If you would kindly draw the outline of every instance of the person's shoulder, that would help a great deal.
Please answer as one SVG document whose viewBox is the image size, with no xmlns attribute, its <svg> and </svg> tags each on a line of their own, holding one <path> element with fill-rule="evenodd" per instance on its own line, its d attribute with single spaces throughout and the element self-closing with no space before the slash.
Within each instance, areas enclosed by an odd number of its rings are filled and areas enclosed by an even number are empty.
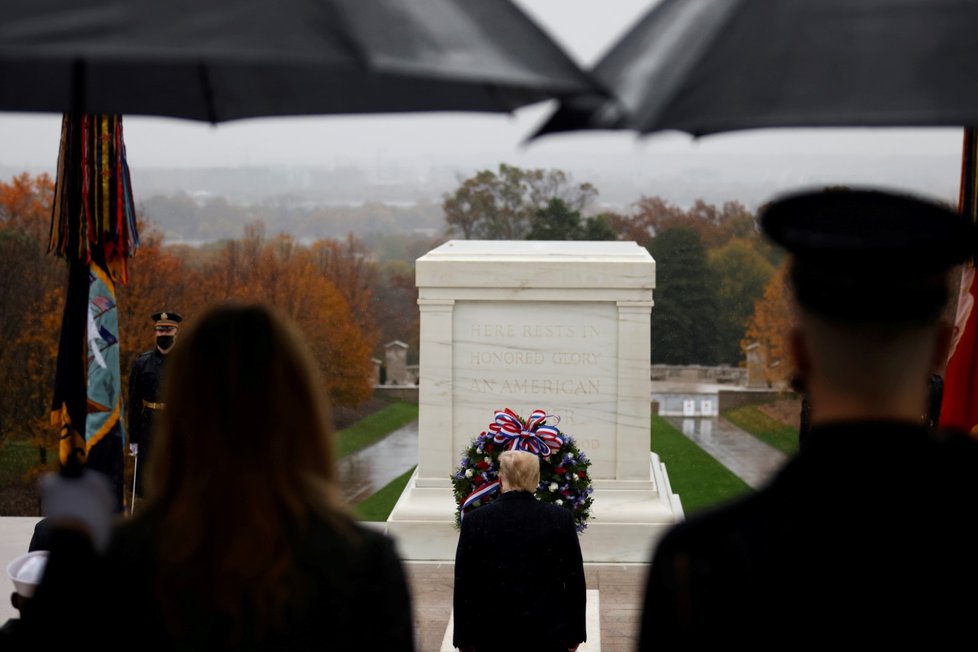
<svg viewBox="0 0 978 652">
<path fill-rule="evenodd" d="M 937 467 L 934 471 L 947 481 L 969 486 L 973 491 L 978 489 L 978 438 L 968 433 L 953 431 L 942 431 L 936 434 L 938 455 L 936 461 Z"/>
<path fill-rule="evenodd" d="M 750 493 L 727 503 L 704 510 L 672 526 L 663 537 L 656 547 L 656 558 L 681 554 L 697 556 L 711 554 L 711 551 L 728 549 L 735 542 L 747 542 L 766 529 L 768 523 L 776 517 L 779 495 L 783 490 L 776 482 L 758 491 Z"/>
<path fill-rule="evenodd" d="M 394 551 L 395 544 L 392 538 L 380 530 L 356 521 L 351 521 L 351 525 L 356 537 L 364 546 L 376 549 L 381 548 Z"/>
<path fill-rule="evenodd" d="M 536 510 L 552 519 L 560 521 L 567 521 L 573 523 L 574 519 L 573 514 L 566 508 L 550 503 L 539 500 L 533 500 L 536 505 Z"/>
<path fill-rule="evenodd" d="M 305 541 L 301 546 L 307 550 L 316 551 L 317 555 L 345 559 L 350 563 L 355 563 L 357 559 L 399 558 L 394 541 L 382 531 L 338 514 L 331 519 L 313 519 L 304 537 Z"/>
<path fill-rule="evenodd" d="M 141 366 L 147 363 L 153 356 L 154 350 L 149 350 L 141 353 L 137 355 L 133 365 L 134 367 Z"/>
<path fill-rule="evenodd" d="M 961 431 L 953 430 L 942 430 L 937 432 L 935 438 L 940 447 L 950 452 L 974 456 L 978 455 L 978 436 Z"/>
</svg>

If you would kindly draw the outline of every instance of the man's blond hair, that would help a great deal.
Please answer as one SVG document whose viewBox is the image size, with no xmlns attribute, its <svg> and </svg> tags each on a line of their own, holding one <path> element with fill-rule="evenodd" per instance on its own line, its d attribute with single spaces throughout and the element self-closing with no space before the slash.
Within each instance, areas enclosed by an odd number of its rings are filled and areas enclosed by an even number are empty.
<svg viewBox="0 0 978 652">
<path fill-rule="evenodd" d="M 540 481 L 540 467 L 538 455 L 524 451 L 515 451 L 511 450 L 502 452 L 499 456 L 499 473 L 510 489 L 535 492 Z"/>
</svg>

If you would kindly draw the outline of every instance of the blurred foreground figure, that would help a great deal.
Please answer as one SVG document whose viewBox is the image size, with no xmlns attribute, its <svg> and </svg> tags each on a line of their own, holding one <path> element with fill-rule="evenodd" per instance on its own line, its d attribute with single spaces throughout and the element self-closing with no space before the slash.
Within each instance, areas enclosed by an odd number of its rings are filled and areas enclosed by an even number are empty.
<svg viewBox="0 0 978 652">
<path fill-rule="evenodd" d="M 903 196 L 871 191 L 826 191 L 792 196 L 773 203 L 762 213 L 762 229 L 789 252 L 797 320 L 790 335 L 790 349 L 799 381 L 810 402 L 811 429 L 801 450 L 765 488 L 735 503 L 677 525 L 659 544 L 650 572 L 639 649 L 675 649 L 672 644 L 744 643 L 756 649 L 871 644 L 875 649 L 918 635 L 929 641 L 971 640 L 978 606 L 978 526 L 978 442 L 963 435 L 933 432 L 927 419 L 932 373 L 944 367 L 951 329 L 941 318 L 948 296 L 948 270 L 975 253 L 974 228 L 962 217 L 933 204 Z"/>
<path fill-rule="evenodd" d="M 214 308 L 183 334 L 168 357 L 164 391 L 165 410 L 159 413 L 152 461 L 147 470 L 146 502 L 136 517 L 115 529 L 103 555 L 98 524 L 87 517 L 90 506 L 72 511 L 71 504 L 84 488 L 78 480 L 57 479 L 46 488 L 46 508 L 57 527 L 45 579 L 22 612 L 22 633 L 33 649 L 53 649 L 53 643 L 77 644 L 86 640 L 99 649 L 138 649 L 413 650 L 412 618 L 404 573 L 390 539 L 357 525 L 339 505 L 331 426 L 318 372 L 298 330 L 262 306 Z"/>
</svg>

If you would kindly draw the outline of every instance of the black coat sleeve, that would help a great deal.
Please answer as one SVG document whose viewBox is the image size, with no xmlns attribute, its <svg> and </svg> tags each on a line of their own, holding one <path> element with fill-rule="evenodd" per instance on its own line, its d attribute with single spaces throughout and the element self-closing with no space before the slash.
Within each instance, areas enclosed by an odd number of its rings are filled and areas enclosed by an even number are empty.
<svg viewBox="0 0 978 652">
<path fill-rule="evenodd" d="M 691 559 L 690 554 L 675 542 L 676 537 L 674 532 L 665 538 L 658 548 L 651 564 L 647 581 L 640 628 L 639 651 L 651 650 L 689 642 L 687 635 L 693 619 L 692 590 L 690 573 Z"/>
<path fill-rule="evenodd" d="M 586 585 L 582 554 L 578 535 L 571 514 L 567 512 L 564 526 L 562 527 L 563 551 L 563 575 L 565 579 L 565 599 L 570 617 L 568 621 L 570 625 L 568 633 L 569 638 L 567 642 L 569 646 L 585 641 L 587 637 L 586 628 Z"/>
<path fill-rule="evenodd" d="M 457 547 L 454 570 L 453 610 L 454 616 L 453 645 L 458 648 L 473 645 L 476 640 L 477 607 L 474 599 L 477 592 L 477 573 L 476 562 L 479 553 L 475 549 L 479 536 L 473 532 L 474 524 L 473 516 L 469 516 L 469 521 L 463 521 Z"/>
<path fill-rule="evenodd" d="M 410 595 L 403 565 L 392 542 L 386 538 L 378 538 L 372 548 L 370 557 L 373 577 L 368 583 L 374 593 L 369 597 L 370 616 L 361 628 L 364 649 L 386 650 L 400 652 L 414 652 L 413 616 Z"/>
</svg>

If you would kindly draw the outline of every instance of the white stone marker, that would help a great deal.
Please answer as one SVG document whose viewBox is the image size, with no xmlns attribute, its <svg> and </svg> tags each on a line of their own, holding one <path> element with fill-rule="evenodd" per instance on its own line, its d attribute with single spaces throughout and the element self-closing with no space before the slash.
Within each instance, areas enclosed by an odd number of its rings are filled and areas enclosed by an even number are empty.
<svg viewBox="0 0 978 652">
<path fill-rule="evenodd" d="M 646 250 L 631 242 L 450 241 L 417 260 L 416 274 L 421 320 L 420 369 L 419 466 L 388 519 L 388 531 L 396 537 L 406 559 L 453 559 L 457 540 L 450 478 L 466 445 L 492 422 L 495 410 L 508 407 L 525 418 L 536 408 L 560 416 L 559 428 L 573 438 L 592 460 L 593 498 L 592 517 L 581 539 L 585 561 L 647 562 L 654 540 L 683 514 L 679 499 L 671 490 L 664 465 L 649 450 L 650 404 L 650 317 L 656 265 Z"/>
</svg>

